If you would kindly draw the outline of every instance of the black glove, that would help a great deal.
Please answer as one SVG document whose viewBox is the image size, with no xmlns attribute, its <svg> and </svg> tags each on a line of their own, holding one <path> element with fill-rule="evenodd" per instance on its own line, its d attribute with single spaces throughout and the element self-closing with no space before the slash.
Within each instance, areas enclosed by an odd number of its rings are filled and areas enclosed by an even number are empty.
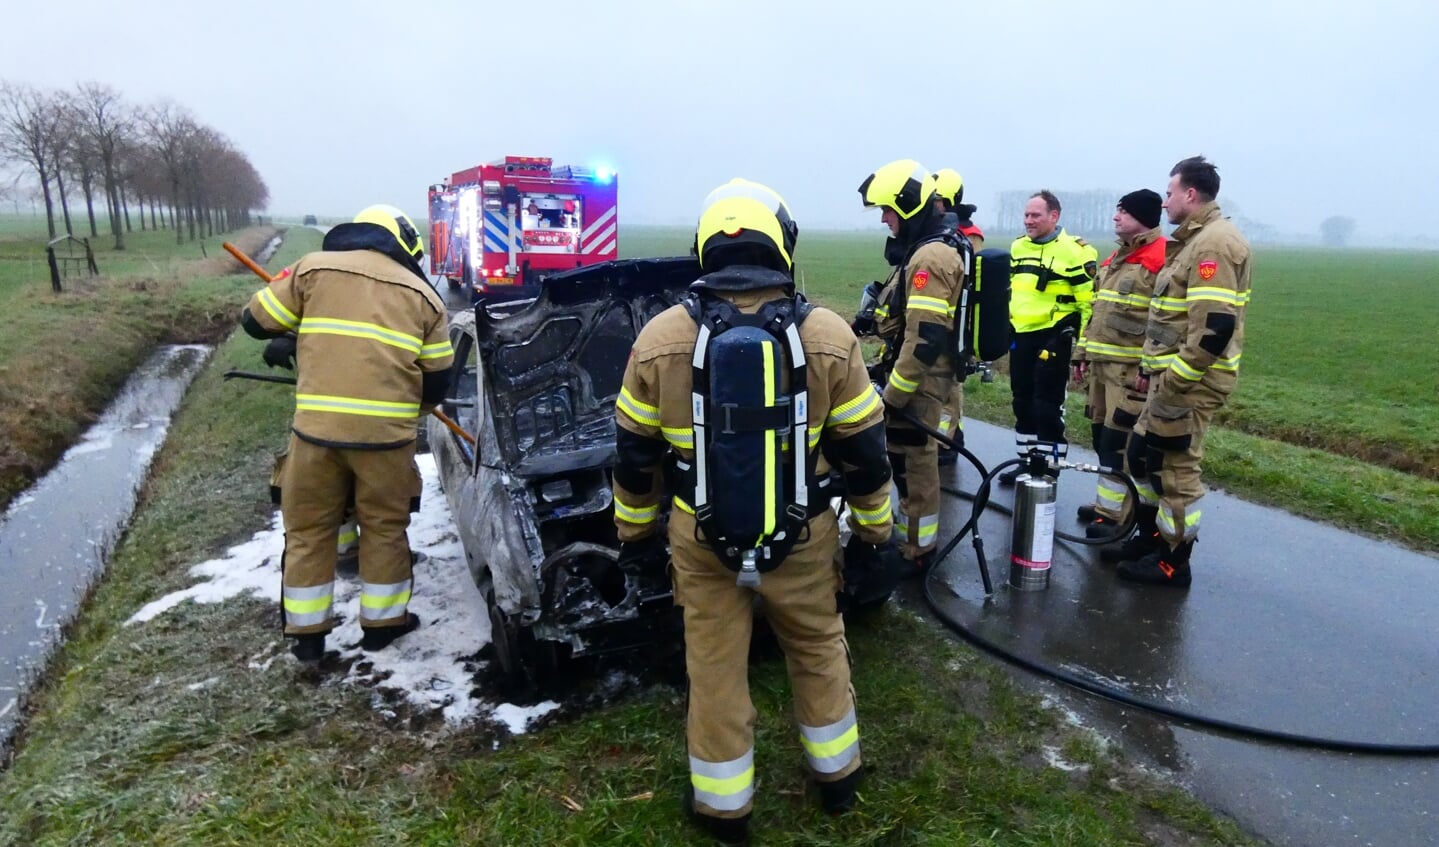
<svg viewBox="0 0 1439 847">
<path fill-rule="evenodd" d="M 669 553 L 665 539 L 660 534 L 656 533 L 636 541 L 621 542 L 617 564 L 620 569 L 626 573 L 637 576 L 662 574 L 669 560 Z"/>
<path fill-rule="evenodd" d="M 867 315 L 857 315 L 850 325 L 852 332 L 858 337 L 869 336 L 877 334 L 877 325 L 875 320 L 872 315 Z"/>
<path fill-rule="evenodd" d="M 897 545 L 892 538 L 879 546 L 865 541 L 857 535 L 853 535 L 845 546 L 843 558 L 844 593 L 852 606 L 860 606 L 881 600 L 892 592 L 903 575 L 905 564 Z"/>
<path fill-rule="evenodd" d="M 295 361 L 297 340 L 295 336 L 288 334 L 271 339 L 264 349 L 262 356 L 264 363 L 272 368 L 276 367 L 293 370 L 295 366 Z"/>
</svg>

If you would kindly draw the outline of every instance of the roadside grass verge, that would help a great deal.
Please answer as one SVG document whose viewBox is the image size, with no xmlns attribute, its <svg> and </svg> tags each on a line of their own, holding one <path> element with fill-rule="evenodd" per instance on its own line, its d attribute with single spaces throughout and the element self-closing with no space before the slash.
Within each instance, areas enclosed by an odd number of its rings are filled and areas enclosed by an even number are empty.
<svg viewBox="0 0 1439 847">
<path fill-rule="evenodd" d="M 552 845 L 697 843 L 678 809 L 685 781 L 683 693 L 671 685 L 651 681 L 582 716 L 560 710 L 533 734 L 514 737 L 490 724 L 453 730 L 416 716 L 391 718 L 374 708 L 375 692 L 343 687 L 301 670 L 286 654 L 273 607 L 244 598 L 213 606 L 186 604 L 142 626 L 122 624 L 143 602 L 188 583 L 185 565 L 210 557 L 268 522 L 267 482 L 272 450 L 283 444 L 291 394 L 282 387 L 221 382 L 225 368 L 253 366 L 259 343 L 237 335 L 222 345 L 187 397 L 143 493 L 141 510 L 39 691 L 10 769 L 0 777 L 0 843 L 31 845 L 330 844 L 361 843 Z M 892 606 L 850 629 L 864 749 L 872 770 L 858 812 L 836 820 L 821 814 L 804 782 L 782 660 L 766 658 L 751 672 L 758 727 L 756 831 L 768 844 L 1248 844 L 1235 827 L 1059 719 L 989 662 L 902 609 Z M 1057 754 L 1073 771 L 1048 765 Z"/>
<path fill-rule="evenodd" d="M 44 245 L 30 240 L 0 241 L 0 310 L 5 314 L 5 332 L 0 334 L 0 429 L 8 435 L 0 446 L 0 508 L 51 465 L 112 398 L 123 381 L 157 343 L 212 342 L 234 328 L 236 301 L 258 283 L 212 240 L 209 259 L 202 259 L 197 244 L 175 245 L 173 232 L 135 233 L 125 254 L 98 249 L 102 277 L 66 280 L 64 293 L 51 292 L 45 263 L 30 256 Z M 278 231 L 269 227 L 256 227 L 226 236 L 247 252 L 256 253 Z"/>
</svg>

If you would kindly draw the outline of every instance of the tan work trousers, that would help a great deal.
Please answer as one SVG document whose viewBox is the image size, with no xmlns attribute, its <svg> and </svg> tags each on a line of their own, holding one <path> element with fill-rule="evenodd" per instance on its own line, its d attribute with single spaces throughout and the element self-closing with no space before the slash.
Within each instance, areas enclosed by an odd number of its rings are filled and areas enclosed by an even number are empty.
<svg viewBox="0 0 1439 847">
<path fill-rule="evenodd" d="M 421 482 L 414 461 L 415 443 L 381 451 L 334 448 L 312 444 L 292 434 L 282 482 L 282 514 L 285 530 L 282 600 L 286 635 L 324 633 L 334 628 L 333 601 L 339 530 L 351 491 L 360 532 L 361 626 L 369 628 L 404 625 L 408 620 L 408 605 L 412 588 L 412 563 L 407 534 L 412 500 L 420 495 Z"/>
<path fill-rule="evenodd" d="M 1139 362 L 1100 361 L 1091 363 L 1089 371 L 1086 410 L 1089 419 L 1102 427 L 1096 438 L 1095 448 L 1101 465 L 1122 470 L 1125 445 L 1145 403 L 1145 397 L 1135 392 L 1134 383 L 1139 371 Z M 1116 475 L 1099 475 L 1097 483 L 1095 506 L 1098 513 L 1118 522 L 1124 519 L 1133 506 L 1127 502 L 1128 490 L 1123 477 Z"/>
<path fill-rule="evenodd" d="M 753 596 L 757 592 L 764 600 L 764 612 L 785 654 L 802 745 L 809 768 L 823 783 L 841 779 L 860 767 L 859 743 L 848 648 L 836 602 L 842 579 L 835 562 L 839 528 L 834 514 L 828 511 L 810 520 L 810 539 L 797 547 L 779 567 L 763 575 L 756 591 L 736 585 L 736 575 L 695 537 L 695 518 L 677 507 L 672 513 L 669 534 L 672 551 L 675 602 L 683 608 L 689 695 L 687 730 L 689 764 L 698 812 L 720 818 L 738 818 L 751 811 L 754 792 L 754 727 L 757 715 L 748 690 L 748 658 L 753 622 Z"/>
<path fill-rule="evenodd" d="M 1205 490 L 1201 480 L 1201 467 L 1205 436 L 1215 412 L 1224 405 L 1228 395 L 1200 382 L 1178 395 L 1158 390 L 1165 380 L 1180 379 L 1166 371 L 1151 381 L 1148 399 L 1133 432 L 1145 440 L 1145 468 L 1148 484 L 1141 484 L 1140 476 L 1135 474 L 1136 484 L 1142 501 L 1158 505 L 1157 523 L 1162 537 L 1174 548 L 1197 537 L 1202 520 L 1202 506 Z"/>
<path fill-rule="evenodd" d="M 938 443 L 931 437 L 901 418 L 887 411 L 886 438 L 894 475 L 897 504 L 894 513 L 895 528 L 903 539 L 900 546 L 902 556 L 912 560 L 934 549 L 937 544 L 941 498 L 938 458 Z M 945 404 L 951 399 L 952 377 L 928 376 L 903 410 L 931 428 L 939 429 Z"/>
</svg>

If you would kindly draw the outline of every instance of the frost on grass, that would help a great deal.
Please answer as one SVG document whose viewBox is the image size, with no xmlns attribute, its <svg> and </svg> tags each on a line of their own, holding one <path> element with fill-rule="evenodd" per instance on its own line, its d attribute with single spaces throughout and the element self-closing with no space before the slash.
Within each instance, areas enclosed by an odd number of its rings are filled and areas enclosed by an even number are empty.
<svg viewBox="0 0 1439 847">
<path fill-rule="evenodd" d="M 429 559 L 417 567 L 410 609 L 421 618 L 422 628 L 379 651 L 367 654 L 358 648 L 362 633 L 358 622 L 359 582 L 355 577 L 336 580 L 335 611 L 342 621 L 327 639 L 327 649 L 338 651 L 342 666 L 347 668 L 342 684 L 369 691 L 380 690 L 403 699 L 410 711 L 440 714 L 452 727 L 484 718 L 509 729 L 512 734 L 524 733 L 532 721 L 559 707 L 551 701 L 525 707 L 476 699 L 474 657 L 489 641 L 490 627 L 483 599 L 472 580 L 430 455 L 416 457 L 424 484 L 421 511 L 413 516 L 409 532 L 410 545 Z M 143 624 L 186 602 L 210 604 L 248 595 L 278 607 L 281 587 L 280 559 L 283 548 L 283 527 L 278 512 L 269 527 L 216 559 L 190 567 L 189 573 L 198 580 L 194 585 L 149 602 L 128 620 L 129 625 Z M 250 672 L 266 673 L 275 657 L 260 655 L 248 662 Z M 378 711 L 390 708 L 384 698 L 372 698 Z"/>
</svg>

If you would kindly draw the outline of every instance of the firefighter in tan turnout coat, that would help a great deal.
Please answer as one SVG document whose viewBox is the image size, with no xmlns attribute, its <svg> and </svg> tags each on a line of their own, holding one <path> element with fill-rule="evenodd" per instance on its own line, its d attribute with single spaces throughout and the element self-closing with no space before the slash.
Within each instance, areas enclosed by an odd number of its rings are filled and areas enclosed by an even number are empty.
<svg viewBox="0 0 1439 847">
<path fill-rule="evenodd" d="M 281 508 L 285 529 L 282 600 L 285 635 L 296 638 L 292 651 L 303 661 L 316 662 L 323 656 L 325 635 L 336 625 L 333 607 L 338 533 L 351 495 L 360 530 L 360 620 L 365 650 L 380 649 L 420 624 L 408 607 L 412 586 L 412 562 L 406 531 L 421 488 L 414 458 L 419 417 L 443 399 L 452 355 L 445 308 L 417 262 L 424 252 L 420 238 L 409 218 L 393 207 L 375 206 L 327 232 L 320 251 L 303 256 L 290 273 L 255 294 L 242 316 L 242 326 L 255 338 L 269 338 L 296 332 L 298 377 L 292 434 L 283 473 Z"/>
<path fill-rule="evenodd" d="M 865 579 L 884 579 L 884 568 L 897 569 L 880 399 L 867 377 L 857 340 L 844 321 L 827 309 L 811 307 L 793 291 L 793 254 L 798 229 L 776 192 L 754 183 L 736 179 L 709 194 L 699 220 L 695 248 L 704 275 L 691 286 L 687 302 L 660 313 L 643 328 L 634 345 L 617 402 L 617 465 L 612 476 L 622 569 L 661 572 L 665 562 L 662 512 L 668 507 L 675 602 L 683 608 L 689 690 L 687 732 L 690 778 L 687 809 L 700 827 L 723 842 L 744 841 L 755 792 L 754 711 L 746 679 L 755 594 L 764 598 L 764 612 L 787 657 L 802 748 L 826 809 L 836 814 L 853 806 L 861 762 L 855 703 L 839 602 Z M 836 562 L 839 528 L 827 488 L 831 467 L 843 473 L 852 535 L 842 573 Z M 730 514 L 756 508 L 762 519 L 760 539 L 730 535 Z M 721 349 L 763 351 L 763 372 L 739 372 L 738 358 L 721 361 Z M 724 407 L 716 398 L 726 391 L 764 391 L 752 404 Z M 754 348 L 724 344 L 727 338 L 758 338 Z M 783 338 L 802 346 L 797 372 L 795 351 Z"/>
</svg>

